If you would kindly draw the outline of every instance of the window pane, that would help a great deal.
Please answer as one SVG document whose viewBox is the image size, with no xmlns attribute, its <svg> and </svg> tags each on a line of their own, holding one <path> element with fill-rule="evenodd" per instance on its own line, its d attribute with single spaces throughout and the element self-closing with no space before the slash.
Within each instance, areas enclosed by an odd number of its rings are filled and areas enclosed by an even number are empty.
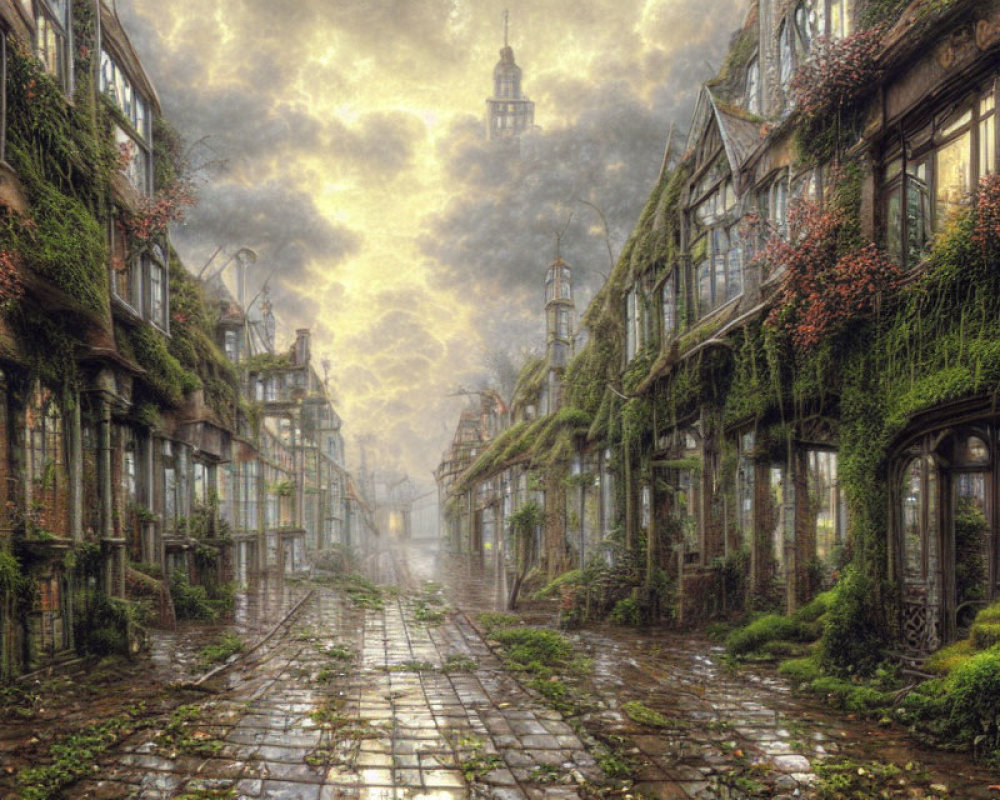
<svg viewBox="0 0 1000 800">
<path fill-rule="evenodd" d="M 745 100 L 745 104 L 748 111 L 753 114 L 760 114 L 759 87 L 760 78 L 759 61 L 755 57 L 751 62 L 747 69 Z"/>
<path fill-rule="evenodd" d="M 667 278 L 662 291 L 663 337 L 669 337 L 675 330 L 676 321 L 675 316 L 673 274 Z"/>
<path fill-rule="evenodd" d="M 980 122 L 979 131 L 979 176 L 996 172 L 996 142 L 995 135 L 996 119 L 995 115 L 991 114 Z"/>
<path fill-rule="evenodd" d="M 730 241 L 731 245 L 728 258 L 727 271 L 725 282 L 726 286 L 726 298 L 730 299 L 742 294 L 743 289 L 742 284 L 742 247 L 737 231 L 733 229 Z"/>
<path fill-rule="evenodd" d="M 837 453 L 829 451 L 809 451 L 809 499 L 816 526 L 816 557 L 826 562 L 835 556 L 840 545 L 840 527 L 837 522 L 837 516 L 840 506 L 839 489 L 837 481 Z"/>
<path fill-rule="evenodd" d="M 711 261 L 704 261 L 697 268 L 697 276 L 699 307 L 699 313 L 704 314 L 711 310 L 712 306 Z"/>
<path fill-rule="evenodd" d="M 783 91 L 787 91 L 791 81 L 793 70 L 793 59 L 791 39 L 787 24 L 783 22 L 779 30 L 778 36 L 779 56 L 779 74 L 780 84 Z"/>
<path fill-rule="evenodd" d="M 930 238 L 930 195 L 928 181 L 928 167 L 927 160 L 916 162 L 908 162 L 907 167 L 906 190 L 906 237 L 907 263 L 913 265 L 925 254 Z"/>
<path fill-rule="evenodd" d="M 940 136 L 947 137 L 956 132 L 963 127 L 970 123 L 972 116 L 972 110 L 968 108 L 955 112 L 948 118 L 940 122 Z"/>
<path fill-rule="evenodd" d="M 971 133 L 967 132 L 939 149 L 936 154 L 935 167 L 936 189 L 935 228 L 940 231 L 949 215 L 968 204 L 971 188 Z"/>
<path fill-rule="evenodd" d="M 902 491 L 903 553 L 906 578 L 923 579 L 923 560 L 924 540 L 921 521 L 924 496 L 924 460 L 919 458 L 913 460 L 904 473 Z"/>
<path fill-rule="evenodd" d="M 774 558 L 776 577 L 783 578 L 785 573 L 785 546 L 784 491 L 785 471 L 783 466 L 773 465 L 769 472 L 770 518 L 772 525 L 771 530 L 772 550 Z"/>
<path fill-rule="evenodd" d="M 899 184 L 886 191 L 885 222 L 886 227 L 885 246 L 891 259 L 898 264 L 903 264 L 902 235 L 902 225 L 901 192 Z"/>
</svg>

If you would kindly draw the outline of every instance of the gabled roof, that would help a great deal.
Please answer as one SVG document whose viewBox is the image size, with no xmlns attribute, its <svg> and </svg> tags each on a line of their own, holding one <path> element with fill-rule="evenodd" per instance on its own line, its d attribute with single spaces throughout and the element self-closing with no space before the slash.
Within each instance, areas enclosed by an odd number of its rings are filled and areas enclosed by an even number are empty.
<svg viewBox="0 0 1000 800">
<path fill-rule="evenodd" d="M 703 86 L 699 95 L 688 137 L 687 147 L 689 151 L 695 147 L 713 121 L 717 125 L 732 174 L 737 174 L 752 154 L 761 144 L 761 122 L 745 118 L 743 110 L 721 103 L 707 86 Z"/>
</svg>

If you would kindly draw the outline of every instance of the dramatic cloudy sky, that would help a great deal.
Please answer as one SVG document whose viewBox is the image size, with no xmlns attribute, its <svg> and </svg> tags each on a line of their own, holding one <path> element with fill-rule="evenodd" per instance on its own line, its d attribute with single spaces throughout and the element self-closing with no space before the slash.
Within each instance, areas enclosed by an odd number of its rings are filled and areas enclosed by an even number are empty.
<svg viewBox="0 0 1000 800">
<path fill-rule="evenodd" d="M 609 223 L 611 248 L 617 256 L 656 178 L 670 124 L 686 129 L 699 83 L 718 67 L 731 34 L 742 23 L 744 0 L 426 0 L 117 0 L 120 14 L 160 96 L 164 112 L 191 145 L 193 161 L 213 167 L 200 190 L 200 203 L 173 238 L 194 272 L 221 246 L 228 255 L 244 245 L 260 254 L 251 277 L 251 297 L 270 273 L 281 344 L 290 343 L 295 327 L 311 327 L 316 357 L 327 357 L 349 448 L 356 456 L 358 436 L 371 441 L 382 469 L 406 469 L 416 481 L 426 481 L 448 443 L 463 400 L 448 396 L 460 386 L 476 389 L 489 379 L 489 366 L 544 345 L 541 287 L 545 268 L 555 255 L 555 232 L 564 230 L 562 255 L 574 267 L 580 307 L 592 296 L 611 268 L 599 207 Z M 540 129 L 526 137 L 516 161 L 484 142 L 484 112 L 503 35 L 502 11 L 510 8 L 510 38 Z"/>
</svg>

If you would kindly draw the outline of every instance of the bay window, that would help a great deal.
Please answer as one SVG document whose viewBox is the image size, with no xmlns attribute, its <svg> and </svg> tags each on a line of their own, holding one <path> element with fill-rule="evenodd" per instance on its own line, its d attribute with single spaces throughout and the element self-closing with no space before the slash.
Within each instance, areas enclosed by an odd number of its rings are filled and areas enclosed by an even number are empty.
<svg viewBox="0 0 1000 800">
<path fill-rule="evenodd" d="M 949 217 L 969 204 L 979 178 L 996 170 L 996 137 L 995 88 L 991 85 L 988 90 L 937 116 L 922 129 L 894 144 L 883 164 L 882 181 L 882 218 L 885 247 L 892 259 L 902 267 L 913 267 L 927 254 L 933 235 L 943 229 Z"/>
</svg>

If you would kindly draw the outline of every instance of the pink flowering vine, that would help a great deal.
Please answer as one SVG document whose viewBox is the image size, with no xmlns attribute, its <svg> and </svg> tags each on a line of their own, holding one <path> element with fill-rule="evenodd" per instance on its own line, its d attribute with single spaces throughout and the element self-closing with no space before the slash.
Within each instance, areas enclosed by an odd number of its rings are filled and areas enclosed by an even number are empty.
<svg viewBox="0 0 1000 800">
<path fill-rule="evenodd" d="M 125 224 L 126 232 L 132 240 L 141 245 L 149 244 L 165 236 L 170 223 L 181 222 L 185 219 L 186 209 L 194 205 L 196 199 L 188 181 L 178 180 L 157 192 L 154 196 L 141 198 L 136 210 L 126 215 Z"/>
<path fill-rule="evenodd" d="M 1000 175 L 992 174 L 984 176 L 980 179 L 976 197 L 975 214 L 975 223 L 972 236 L 973 241 L 981 250 L 984 258 L 988 257 L 990 253 L 1000 252 Z"/>
<path fill-rule="evenodd" d="M 873 83 L 878 74 L 877 57 L 881 43 L 882 27 L 861 30 L 844 38 L 818 37 L 814 42 L 810 56 L 797 69 L 790 85 L 798 107 L 807 117 L 816 117 L 851 104 Z"/>
<path fill-rule="evenodd" d="M 788 240 L 777 235 L 770 238 L 760 258 L 782 277 L 767 324 L 786 333 L 794 346 L 801 350 L 809 350 L 830 336 L 841 331 L 848 322 L 871 315 L 877 308 L 882 296 L 897 285 L 901 277 L 900 269 L 888 260 L 873 243 L 844 253 L 839 252 L 838 237 L 846 221 L 844 211 L 837 209 L 824 209 L 812 203 L 801 202 L 792 209 L 789 218 L 790 234 Z"/>
</svg>

